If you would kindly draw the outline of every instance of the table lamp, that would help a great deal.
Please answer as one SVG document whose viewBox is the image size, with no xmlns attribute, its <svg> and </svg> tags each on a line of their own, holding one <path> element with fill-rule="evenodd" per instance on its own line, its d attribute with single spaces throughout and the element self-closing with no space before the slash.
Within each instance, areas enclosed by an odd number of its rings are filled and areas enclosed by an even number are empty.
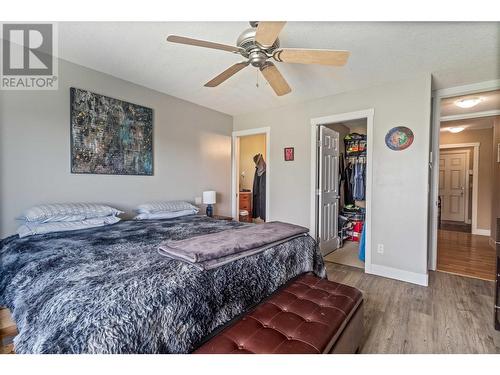
<svg viewBox="0 0 500 375">
<path fill-rule="evenodd" d="M 213 217 L 213 209 L 212 204 L 216 204 L 216 192 L 214 191 L 204 191 L 203 194 L 203 203 L 207 205 L 206 211 L 206 215 L 209 217 Z"/>
</svg>

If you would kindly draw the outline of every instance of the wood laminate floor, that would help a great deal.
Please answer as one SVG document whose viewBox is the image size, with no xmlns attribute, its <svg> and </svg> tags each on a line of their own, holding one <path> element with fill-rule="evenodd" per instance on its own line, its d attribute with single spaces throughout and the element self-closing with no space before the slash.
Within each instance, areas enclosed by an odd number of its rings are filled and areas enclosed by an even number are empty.
<svg viewBox="0 0 500 375">
<path fill-rule="evenodd" d="M 11 319 L 9 310 L 5 308 L 0 308 L 0 354 L 8 354 L 13 353 L 13 346 L 12 341 L 14 337 L 17 333 L 16 325 Z"/>
<path fill-rule="evenodd" d="M 438 225 L 438 229 L 468 233 L 471 233 L 471 224 L 467 224 L 463 222 L 441 220 L 441 221 Z"/>
<path fill-rule="evenodd" d="M 489 245 L 489 238 L 485 236 L 474 235 L 467 233 L 452 231 L 438 230 L 438 237 L 437 270 L 461 275 L 489 280 L 495 280 L 496 260 L 496 253 L 494 248 Z"/>
<path fill-rule="evenodd" d="M 336 250 L 329 254 L 324 257 L 325 261 L 327 261 L 335 263 L 359 268 L 364 269 L 365 265 L 358 257 L 359 249 L 359 243 L 352 241 L 345 241 L 343 247 Z"/>
<path fill-rule="evenodd" d="M 327 273 L 330 280 L 353 286 L 363 291 L 365 302 L 365 339 L 360 353 L 500 353 L 500 332 L 494 330 L 493 315 L 494 282 L 470 278 L 439 272 L 430 272 L 429 286 L 425 287 L 367 274 L 359 269 L 327 262 Z"/>
</svg>

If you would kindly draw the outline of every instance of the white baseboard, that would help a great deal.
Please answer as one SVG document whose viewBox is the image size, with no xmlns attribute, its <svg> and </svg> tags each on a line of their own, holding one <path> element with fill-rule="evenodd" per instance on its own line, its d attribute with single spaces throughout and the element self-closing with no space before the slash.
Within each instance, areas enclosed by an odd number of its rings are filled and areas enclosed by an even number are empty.
<svg viewBox="0 0 500 375">
<path fill-rule="evenodd" d="M 481 229 L 477 228 L 472 230 L 472 234 L 485 236 L 489 236 L 491 235 L 491 231 L 487 229 Z"/>
<path fill-rule="evenodd" d="M 398 269 L 381 265 L 371 264 L 370 270 L 366 270 L 367 273 L 394 279 L 415 284 L 424 286 L 428 286 L 428 274 L 422 274 Z"/>
</svg>

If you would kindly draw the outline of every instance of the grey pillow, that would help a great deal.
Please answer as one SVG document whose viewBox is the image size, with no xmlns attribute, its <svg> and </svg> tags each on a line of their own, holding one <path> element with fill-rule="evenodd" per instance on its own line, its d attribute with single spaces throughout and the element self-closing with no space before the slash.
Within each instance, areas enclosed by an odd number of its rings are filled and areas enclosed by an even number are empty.
<svg viewBox="0 0 500 375">
<path fill-rule="evenodd" d="M 120 218 L 113 216 L 107 216 L 105 217 L 94 218 L 78 221 L 71 221 L 69 222 L 65 221 L 47 222 L 43 223 L 39 222 L 26 222 L 18 228 L 17 232 L 20 238 L 21 238 L 38 234 L 43 234 L 57 232 L 85 229 L 107 225 L 113 224 L 120 221 Z"/>
<path fill-rule="evenodd" d="M 145 213 L 170 212 L 174 212 L 186 210 L 196 210 L 198 213 L 198 208 L 195 206 L 185 201 L 155 201 L 139 205 L 136 210 L 140 213 Z"/>
<path fill-rule="evenodd" d="M 108 216 L 113 215 L 117 215 L 123 212 L 106 205 L 94 203 L 56 203 L 54 204 L 44 204 L 31 207 L 24 211 L 23 213 L 18 219 L 27 221 L 28 222 L 60 222 L 79 221 L 91 218 Z"/>
<path fill-rule="evenodd" d="M 189 215 L 193 215 L 198 213 L 198 209 L 190 209 L 188 210 L 175 211 L 173 212 L 166 211 L 151 213 L 141 213 L 133 218 L 135 219 L 133 220 L 143 220 L 164 219 L 168 219 L 185 216 Z"/>
</svg>

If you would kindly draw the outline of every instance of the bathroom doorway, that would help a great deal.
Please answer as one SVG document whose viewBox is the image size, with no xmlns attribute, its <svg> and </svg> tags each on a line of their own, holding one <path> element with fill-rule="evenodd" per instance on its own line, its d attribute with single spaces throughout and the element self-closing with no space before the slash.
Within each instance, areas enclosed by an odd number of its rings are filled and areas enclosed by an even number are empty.
<svg viewBox="0 0 500 375">
<path fill-rule="evenodd" d="M 260 128 L 243 131 L 233 132 L 233 149 L 232 162 L 233 166 L 232 191 L 232 215 L 235 220 L 254 223 L 262 223 L 268 220 L 269 216 L 269 163 L 268 159 L 269 151 L 269 128 Z"/>
</svg>

